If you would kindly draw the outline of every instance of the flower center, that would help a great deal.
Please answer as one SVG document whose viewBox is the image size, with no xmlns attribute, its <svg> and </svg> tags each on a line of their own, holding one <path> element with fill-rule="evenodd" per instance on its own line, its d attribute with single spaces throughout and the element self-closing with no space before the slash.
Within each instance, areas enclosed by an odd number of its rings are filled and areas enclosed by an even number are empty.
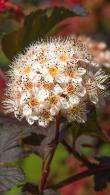
<svg viewBox="0 0 110 195">
<path fill-rule="evenodd" d="M 59 56 L 60 61 L 65 62 L 67 62 L 69 58 L 66 54 L 63 54 Z"/>
<path fill-rule="evenodd" d="M 75 92 L 75 88 L 71 85 L 67 86 L 67 91 L 69 94 L 73 94 Z"/>
<path fill-rule="evenodd" d="M 77 106 L 75 106 L 71 109 L 71 113 L 74 115 L 75 115 L 79 114 L 80 110 L 81 109 Z"/>
<path fill-rule="evenodd" d="M 58 68 L 55 66 L 49 68 L 49 72 L 52 77 L 56 77 L 58 74 Z"/>
<path fill-rule="evenodd" d="M 41 116 L 45 119 L 49 119 L 50 115 L 50 114 L 47 110 L 43 110 L 43 113 L 42 111 Z"/>
<path fill-rule="evenodd" d="M 58 97 L 56 96 L 51 96 L 49 99 L 50 104 L 56 105 L 58 102 Z"/>
<path fill-rule="evenodd" d="M 33 97 L 32 97 L 29 102 L 29 105 L 32 107 L 38 106 L 38 104 L 39 104 L 37 99 Z"/>
<path fill-rule="evenodd" d="M 30 67 L 32 66 L 27 66 L 24 70 L 25 75 L 26 74 L 29 74 L 32 68 Z"/>
<path fill-rule="evenodd" d="M 64 72 L 66 76 L 73 77 L 76 75 L 76 71 L 74 70 L 72 66 L 65 68 Z"/>
<path fill-rule="evenodd" d="M 52 90 L 54 86 L 54 84 L 52 83 L 43 83 L 43 87 L 48 90 Z"/>
</svg>

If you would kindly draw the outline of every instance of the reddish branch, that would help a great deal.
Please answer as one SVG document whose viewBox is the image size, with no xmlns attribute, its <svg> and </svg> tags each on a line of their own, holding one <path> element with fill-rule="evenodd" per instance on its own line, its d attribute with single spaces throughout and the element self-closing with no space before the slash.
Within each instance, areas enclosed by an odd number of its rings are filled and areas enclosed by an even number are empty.
<svg viewBox="0 0 110 195">
<path fill-rule="evenodd" d="M 88 169 L 78 174 L 72 176 L 64 180 L 59 183 L 54 185 L 48 186 L 48 188 L 54 189 L 56 190 L 63 187 L 75 182 L 81 179 L 83 179 L 89 176 L 91 176 L 101 172 L 102 171 L 109 169 L 110 169 L 110 163 L 106 164 L 105 163 L 102 165 L 100 165 L 96 167 L 91 167 L 91 169 Z"/>
<path fill-rule="evenodd" d="M 43 191 L 45 188 L 47 181 L 50 171 L 51 165 L 53 158 L 53 157 L 55 153 L 56 148 L 58 144 L 59 134 L 60 120 L 60 112 L 56 118 L 56 129 L 55 140 L 52 142 L 54 142 L 53 147 L 50 154 L 48 158 L 43 160 L 42 169 L 41 184 L 40 188 L 40 192 L 44 192 Z"/>
<path fill-rule="evenodd" d="M 78 153 L 68 144 L 66 140 L 63 140 L 62 143 L 66 148 L 67 149 L 69 153 L 73 154 L 73 156 L 84 164 L 87 168 L 91 168 L 93 166 L 98 166 L 94 164 L 93 164 L 86 159 L 88 158 L 86 158 L 83 156 L 82 156 Z"/>
</svg>

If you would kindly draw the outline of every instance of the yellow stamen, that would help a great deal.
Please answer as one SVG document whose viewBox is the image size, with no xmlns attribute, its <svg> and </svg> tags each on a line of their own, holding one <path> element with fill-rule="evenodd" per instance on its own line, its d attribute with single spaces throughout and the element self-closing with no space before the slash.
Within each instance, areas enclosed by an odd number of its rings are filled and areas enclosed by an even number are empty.
<svg viewBox="0 0 110 195">
<path fill-rule="evenodd" d="M 43 110 L 43 113 L 42 111 L 41 116 L 45 119 L 49 119 L 50 118 L 50 114 L 47 110 Z"/>
<path fill-rule="evenodd" d="M 56 77 L 58 74 L 58 67 L 54 66 L 49 68 L 49 72 L 52 77 Z"/>
<path fill-rule="evenodd" d="M 29 74 L 32 68 L 30 67 L 32 66 L 27 66 L 24 70 L 25 75 L 26 74 Z"/>
<path fill-rule="evenodd" d="M 34 107 L 38 105 L 39 104 L 37 99 L 33 97 L 29 100 L 29 105 L 32 107 Z"/>
<path fill-rule="evenodd" d="M 80 113 L 80 108 L 78 106 L 74 106 L 71 110 L 71 112 L 74 116 L 75 115 Z"/>
<path fill-rule="evenodd" d="M 58 97 L 56 96 L 51 96 L 49 99 L 50 104 L 53 104 L 54 105 L 58 103 Z"/>
</svg>

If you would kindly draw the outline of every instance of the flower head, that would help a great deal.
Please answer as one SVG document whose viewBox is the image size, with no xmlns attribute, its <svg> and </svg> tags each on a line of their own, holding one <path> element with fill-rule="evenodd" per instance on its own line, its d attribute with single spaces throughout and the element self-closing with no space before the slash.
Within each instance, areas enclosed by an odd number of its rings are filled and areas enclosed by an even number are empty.
<svg viewBox="0 0 110 195">
<path fill-rule="evenodd" d="M 87 111 L 86 108 L 86 102 L 91 101 L 94 105 L 99 101 L 100 91 L 105 90 L 105 86 L 103 85 L 108 77 L 102 70 L 97 71 L 97 67 L 94 67 L 94 63 L 88 53 L 86 48 L 80 39 L 75 37 L 71 37 L 65 40 L 58 38 L 45 41 L 37 42 L 26 49 L 24 55 L 20 54 L 14 61 L 9 72 L 9 81 L 6 93 L 7 98 L 4 101 L 5 108 L 6 112 L 14 112 L 15 117 L 19 119 L 26 118 L 29 124 L 33 124 L 36 120 L 40 126 L 46 127 L 49 123 L 49 122 L 54 120 L 56 116 L 59 112 L 64 116 L 70 121 L 85 122 L 87 117 L 86 116 Z"/>
</svg>

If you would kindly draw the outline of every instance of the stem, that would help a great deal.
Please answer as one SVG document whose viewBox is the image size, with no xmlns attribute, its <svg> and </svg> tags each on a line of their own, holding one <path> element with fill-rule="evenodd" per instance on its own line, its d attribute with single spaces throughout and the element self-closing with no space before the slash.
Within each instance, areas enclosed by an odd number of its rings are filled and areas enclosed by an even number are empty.
<svg viewBox="0 0 110 195">
<path fill-rule="evenodd" d="M 69 153 L 73 154 L 74 157 L 83 163 L 86 167 L 91 168 L 93 166 L 98 166 L 94 164 L 93 164 L 86 159 L 86 158 L 82 156 L 73 149 L 70 145 L 71 144 L 68 144 L 66 140 L 63 140 L 62 143 L 66 148 L 67 149 Z"/>
<path fill-rule="evenodd" d="M 54 142 L 53 147 L 51 151 L 50 155 L 48 159 L 44 159 L 42 165 L 42 172 L 41 181 L 40 192 L 42 193 L 46 185 L 47 181 L 50 171 L 51 165 L 55 152 L 56 149 L 58 144 L 59 134 L 60 120 L 60 113 L 59 113 L 56 118 L 56 129 L 55 140 L 52 142 Z"/>
<path fill-rule="evenodd" d="M 94 168 L 90 169 L 92 170 L 88 169 L 78 174 L 72 176 L 64 180 L 57 184 L 50 186 L 48 186 L 48 188 L 52 188 L 52 189 L 56 190 L 60 188 L 64 187 L 68 185 L 81 179 L 85 178 L 89 176 L 94 175 L 101 172 L 102 171 L 106 169 L 106 170 L 109 169 L 110 169 L 110 164 L 106 165 L 102 165 L 96 168 Z"/>
</svg>

